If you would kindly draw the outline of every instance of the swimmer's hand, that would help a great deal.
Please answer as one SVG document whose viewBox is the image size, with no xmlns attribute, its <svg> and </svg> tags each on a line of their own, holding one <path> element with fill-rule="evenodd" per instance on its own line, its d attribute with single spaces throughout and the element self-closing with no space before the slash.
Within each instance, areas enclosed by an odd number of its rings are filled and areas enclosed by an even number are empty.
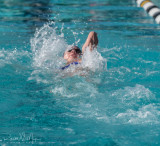
<svg viewBox="0 0 160 146">
<path fill-rule="evenodd" d="M 96 48 L 98 44 L 98 40 L 97 33 L 93 31 L 91 32 L 90 32 L 86 41 L 82 48 L 82 52 L 83 54 L 85 50 L 88 46 L 90 49 L 91 52 L 94 48 Z"/>
<path fill-rule="evenodd" d="M 90 32 L 88 38 L 89 36 L 90 42 L 91 45 L 96 47 L 98 44 L 98 40 L 97 33 L 95 32 Z"/>
</svg>

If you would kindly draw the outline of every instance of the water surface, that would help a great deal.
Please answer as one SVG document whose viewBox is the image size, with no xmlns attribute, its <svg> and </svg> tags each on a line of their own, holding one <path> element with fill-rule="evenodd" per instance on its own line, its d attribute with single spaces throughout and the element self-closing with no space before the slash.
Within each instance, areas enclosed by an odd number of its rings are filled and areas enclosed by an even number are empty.
<svg viewBox="0 0 160 146">
<path fill-rule="evenodd" d="M 160 94 L 159 90 L 160 84 L 160 60 L 159 62 L 160 55 L 159 51 L 160 47 L 160 26 L 156 24 L 152 18 L 147 15 L 142 8 L 138 8 L 134 0 L 91 0 L 82 1 L 44 0 L 32 0 L 28 1 L 16 0 L 5 0 L 0 3 L 1 10 L 0 25 L 0 83 L 0 120 L 1 124 L 0 133 L 0 143 L 8 145 L 13 144 L 28 144 L 83 145 L 116 145 L 120 146 L 127 145 L 159 145 L 160 117 L 159 98 Z M 99 43 L 97 50 L 89 59 L 93 63 L 91 67 L 85 62 L 90 68 L 82 77 L 79 72 L 71 76 L 58 70 L 64 63 L 62 57 L 64 50 L 70 45 L 77 45 L 81 48 L 90 31 L 95 31 L 98 33 Z"/>
</svg>

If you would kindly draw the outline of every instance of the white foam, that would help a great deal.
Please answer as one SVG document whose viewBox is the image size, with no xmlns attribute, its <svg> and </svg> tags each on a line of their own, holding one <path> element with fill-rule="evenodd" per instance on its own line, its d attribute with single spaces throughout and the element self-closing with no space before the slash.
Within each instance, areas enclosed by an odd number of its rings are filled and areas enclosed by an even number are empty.
<svg viewBox="0 0 160 146">
<path fill-rule="evenodd" d="M 79 97 L 83 96 L 87 94 L 91 97 L 96 97 L 94 96 L 98 94 L 98 93 L 97 89 L 91 84 L 88 83 L 84 81 L 83 83 L 82 79 L 76 80 L 76 76 L 75 78 L 75 80 L 73 76 L 72 80 L 74 80 L 72 83 L 70 79 L 69 79 L 63 82 L 63 86 L 59 85 L 58 85 L 51 90 L 51 92 L 58 96 L 70 98 Z M 71 88 L 73 90 L 68 90 Z"/>
<path fill-rule="evenodd" d="M 37 30 L 34 36 L 35 37 L 31 39 L 31 47 L 34 55 L 33 60 L 34 60 L 33 63 L 34 66 L 37 67 L 45 69 L 51 68 L 54 69 L 57 67 L 58 67 L 63 64 L 62 56 L 61 56 L 66 48 L 67 48 L 67 44 L 64 39 L 62 33 L 61 35 L 57 35 L 56 33 L 56 29 L 48 25 L 50 24 L 46 24 L 39 30 Z"/>
<path fill-rule="evenodd" d="M 123 103 L 126 99 L 126 101 L 130 100 L 145 99 L 155 98 L 155 95 L 147 88 L 146 88 L 142 85 L 136 84 L 136 86 L 134 87 L 126 87 L 123 89 L 118 90 L 113 93 L 112 92 L 112 96 L 116 96 L 120 97 L 123 101 Z"/>
<path fill-rule="evenodd" d="M 89 48 L 87 48 L 83 55 L 82 60 L 82 67 L 84 68 L 88 68 L 93 71 L 102 71 L 103 69 L 107 69 L 106 59 L 103 58 L 99 52 L 95 49 L 92 51 L 89 50 Z"/>
<path fill-rule="evenodd" d="M 26 51 L 19 51 L 15 48 L 14 50 L 5 50 L 4 47 L 1 51 L 0 49 L 0 67 L 2 67 L 6 65 L 7 64 L 13 64 L 14 60 L 16 63 L 18 59 L 23 57 L 26 56 L 24 57 L 28 56 L 28 58 L 30 54 Z"/>
<path fill-rule="evenodd" d="M 124 89 L 120 89 L 112 93 L 112 97 L 116 98 L 116 103 L 118 106 L 120 113 L 116 113 L 114 117 L 124 123 L 138 124 L 149 123 L 156 123 L 160 122 L 158 121 L 160 114 L 160 113 L 156 105 L 151 104 L 154 99 L 155 101 L 155 95 L 147 88 L 142 85 L 137 84 L 135 87 L 125 87 Z"/>
<path fill-rule="evenodd" d="M 62 97 L 64 97 L 71 98 L 79 96 L 78 95 L 78 93 L 74 93 L 73 91 L 73 93 L 70 91 L 66 89 L 68 88 L 62 87 L 60 86 L 59 88 L 58 86 L 56 87 L 50 91 L 56 95 L 58 95 Z"/>
<path fill-rule="evenodd" d="M 155 105 L 150 104 L 150 105 L 143 106 L 143 107 L 138 109 L 137 111 L 130 109 L 125 112 L 126 113 L 121 113 L 116 116 L 116 118 L 120 119 L 125 122 L 133 124 L 145 124 L 149 123 L 153 124 L 151 123 L 157 124 L 159 123 L 160 113 L 160 112 Z"/>
</svg>

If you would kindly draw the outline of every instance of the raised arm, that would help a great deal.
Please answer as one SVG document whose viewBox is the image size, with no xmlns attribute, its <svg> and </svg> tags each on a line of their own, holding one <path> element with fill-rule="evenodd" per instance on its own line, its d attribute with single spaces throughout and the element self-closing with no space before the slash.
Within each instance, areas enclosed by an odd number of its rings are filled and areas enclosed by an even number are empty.
<svg viewBox="0 0 160 146">
<path fill-rule="evenodd" d="M 94 48 L 96 48 L 98 44 L 98 40 L 97 33 L 93 31 L 89 33 L 88 38 L 87 38 L 85 43 L 82 48 L 82 53 L 84 53 L 85 49 L 89 46 L 91 52 Z"/>
</svg>

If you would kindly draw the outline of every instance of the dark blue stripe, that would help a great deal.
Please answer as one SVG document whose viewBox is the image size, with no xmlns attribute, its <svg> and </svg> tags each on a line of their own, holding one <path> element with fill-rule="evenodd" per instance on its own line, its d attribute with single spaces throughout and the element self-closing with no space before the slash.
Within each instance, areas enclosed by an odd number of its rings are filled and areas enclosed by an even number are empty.
<svg viewBox="0 0 160 146">
<path fill-rule="evenodd" d="M 74 62 L 70 64 L 61 68 L 63 70 L 67 68 L 72 64 L 76 65 L 80 64 L 78 62 Z"/>
</svg>

